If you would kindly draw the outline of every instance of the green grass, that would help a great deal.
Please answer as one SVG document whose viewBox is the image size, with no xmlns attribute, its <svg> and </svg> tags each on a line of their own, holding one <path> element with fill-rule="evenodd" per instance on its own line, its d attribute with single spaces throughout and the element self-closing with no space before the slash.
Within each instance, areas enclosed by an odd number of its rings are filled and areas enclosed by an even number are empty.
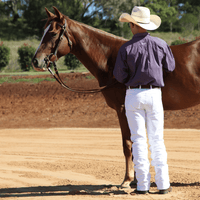
<svg viewBox="0 0 200 200">
<path fill-rule="evenodd" d="M 92 75 L 89 75 L 84 78 L 91 80 L 96 78 Z"/>
<path fill-rule="evenodd" d="M 0 84 L 5 83 L 5 82 L 8 83 L 17 83 L 21 82 L 36 83 L 34 84 L 39 83 L 43 81 L 55 81 L 55 79 L 51 78 L 38 78 L 28 79 L 22 78 L 14 79 L 10 76 L 3 76 L 5 77 L 0 77 Z"/>
<path fill-rule="evenodd" d="M 179 39 L 179 38 L 183 39 L 183 38 L 188 41 L 188 42 L 196 39 L 196 37 L 200 36 L 200 31 L 196 31 L 185 33 L 187 32 L 182 33 L 172 32 L 158 32 L 150 31 L 151 36 L 158 37 L 162 39 L 167 42 L 168 45 L 171 45 L 172 42 Z"/>
</svg>

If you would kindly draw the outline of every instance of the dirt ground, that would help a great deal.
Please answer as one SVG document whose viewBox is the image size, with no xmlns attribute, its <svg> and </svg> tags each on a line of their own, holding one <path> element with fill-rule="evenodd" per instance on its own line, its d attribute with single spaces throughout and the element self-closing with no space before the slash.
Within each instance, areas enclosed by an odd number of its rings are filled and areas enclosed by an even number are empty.
<svg viewBox="0 0 200 200">
<path fill-rule="evenodd" d="M 41 128 L 70 127 L 109 128 L 118 128 L 119 125 L 116 113 L 114 110 L 108 107 L 101 93 L 91 94 L 83 94 L 71 92 L 61 87 L 57 82 L 44 81 L 37 84 L 23 82 L 17 83 L 4 83 L 0 85 L 0 128 Z M 165 128 L 185 128 L 200 129 L 200 104 L 199 106 L 177 111 L 165 111 Z M 98 84 L 96 80 L 91 78 L 90 74 L 70 73 L 72 74 L 61 74 L 61 77 L 70 87 L 78 89 L 91 89 L 98 88 Z M 12 79 L 21 79 L 19 78 L 27 79 L 52 77 L 50 75 L 41 75 L 37 76 L 13 76 Z"/>
<path fill-rule="evenodd" d="M 38 84 L 28 83 L 4 83 L 0 85 L 1 98 L 0 101 L 0 156 L 1 160 L 0 165 L 0 198 L 9 200 L 14 199 L 66 199 L 108 199 L 185 199 L 189 200 L 200 199 L 200 129 L 199 119 L 200 119 L 199 106 L 194 107 L 179 111 L 165 111 L 165 142 L 168 154 L 168 160 L 171 184 L 173 188 L 172 192 L 166 195 L 161 196 L 156 193 L 156 189 L 154 181 L 154 171 L 151 167 L 152 179 L 151 193 L 147 195 L 130 195 L 135 186 L 131 189 L 120 189 L 119 186 L 124 179 L 125 165 L 120 132 L 116 112 L 109 108 L 106 104 L 101 94 L 80 94 L 67 91 L 55 82 L 44 81 Z M 67 85 L 80 89 L 90 89 L 99 87 L 96 80 L 89 77 L 88 74 L 72 74 L 66 75 L 62 74 L 62 78 L 67 81 Z M 23 78 L 37 78 L 35 77 L 23 76 Z M 18 79 L 18 76 L 14 76 L 13 79 Z M 45 76 L 36 76 L 40 78 Z"/>
</svg>

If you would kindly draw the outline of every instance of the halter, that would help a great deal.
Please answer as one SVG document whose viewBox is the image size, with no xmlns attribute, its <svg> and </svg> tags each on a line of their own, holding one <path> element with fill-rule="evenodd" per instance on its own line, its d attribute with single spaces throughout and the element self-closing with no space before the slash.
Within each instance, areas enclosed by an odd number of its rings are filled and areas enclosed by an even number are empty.
<svg viewBox="0 0 200 200">
<path fill-rule="evenodd" d="M 69 90 L 74 92 L 83 93 L 95 93 L 100 92 L 107 88 L 117 83 L 115 82 L 108 86 L 104 86 L 98 89 L 88 90 L 76 90 L 71 88 L 64 83 L 60 77 L 56 66 L 56 62 L 55 61 L 51 61 L 51 56 L 53 56 L 54 55 L 57 59 L 57 52 L 60 44 L 63 38 L 63 37 L 65 33 L 66 39 L 67 37 L 69 48 L 70 46 L 70 52 L 72 49 L 72 41 L 70 40 L 68 32 L 66 28 L 67 28 L 67 21 L 65 18 L 65 23 L 66 24 L 62 25 L 58 23 L 57 23 L 61 28 L 61 30 L 58 42 L 55 48 L 54 53 L 52 53 L 48 55 L 44 58 L 45 63 L 48 70 L 53 76 L 60 85 Z M 56 75 L 53 73 L 50 67 L 53 64 Z"/>
</svg>

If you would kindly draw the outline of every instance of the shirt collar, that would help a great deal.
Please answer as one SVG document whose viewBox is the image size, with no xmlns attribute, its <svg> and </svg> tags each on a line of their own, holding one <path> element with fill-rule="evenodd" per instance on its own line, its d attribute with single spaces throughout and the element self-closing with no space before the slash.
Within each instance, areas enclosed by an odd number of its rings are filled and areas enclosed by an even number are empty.
<svg viewBox="0 0 200 200">
<path fill-rule="evenodd" d="M 134 35 L 132 39 L 139 37 L 146 37 L 147 35 L 151 35 L 147 32 L 143 32 L 145 33 L 138 33 Z"/>
</svg>

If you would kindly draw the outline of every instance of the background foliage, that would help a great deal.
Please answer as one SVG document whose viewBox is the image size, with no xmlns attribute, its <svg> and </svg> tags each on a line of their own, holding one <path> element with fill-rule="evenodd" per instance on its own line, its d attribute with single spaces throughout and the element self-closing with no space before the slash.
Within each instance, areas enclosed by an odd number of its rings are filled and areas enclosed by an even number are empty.
<svg viewBox="0 0 200 200">
<path fill-rule="evenodd" d="M 0 42 L 2 41 L 8 44 L 11 51 L 11 60 L 10 60 L 7 68 L 10 70 L 17 69 L 21 69 L 18 63 L 17 51 L 20 46 L 15 41 L 28 41 L 27 43 L 31 44 L 36 49 L 39 43 L 43 33 L 43 28 L 46 22 L 47 14 L 46 16 L 45 7 L 54 12 L 52 6 L 56 7 L 64 14 L 75 20 L 79 21 L 97 28 L 125 38 L 129 39 L 133 36 L 127 23 L 122 23 L 118 21 L 120 15 L 124 12 L 131 13 L 133 6 L 146 6 L 151 10 L 151 14 L 155 14 L 160 16 L 162 20 L 162 23 L 160 27 L 157 31 L 150 32 L 152 36 L 156 36 L 162 38 L 170 45 L 174 40 L 178 40 L 178 37 L 185 38 L 189 41 L 194 39 L 200 35 L 200 1 L 194 0 L 108 0 L 32 0 L 2 0 L 0 3 L 0 20 L 1 24 L 0 35 Z M 66 65 L 66 58 L 60 59 L 63 64 L 61 66 Z"/>
<path fill-rule="evenodd" d="M 10 55 L 10 48 L 5 46 L 2 41 L 0 44 L 0 70 L 5 67 L 6 67 L 7 64 L 8 66 Z"/>
<path fill-rule="evenodd" d="M 145 6 L 150 9 L 152 14 L 156 14 L 160 16 L 162 20 L 162 24 L 158 31 L 163 32 L 190 32 L 196 30 L 200 31 L 200 1 L 194 0 L 108 0 L 42 0 L 4 0 L 0 2 L 0 18 L 1 24 L 0 39 L 22 39 L 25 37 L 31 37 L 40 38 L 42 35 L 46 17 L 45 6 L 52 12 L 53 12 L 52 4 L 56 7 L 64 14 L 75 20 L 79 21 L 117 35 L 127 38 L 131 36 L 130 30 L 127 28 L 127 24 L 119 22 L 118 19 L 122 12 L 126 12 L 130 14 L 132 9 L 135 5 L 140 6 Z M 5 29 L 8 34 L 5 34 Z"/>
<path fill-rule="evenodd" d="M 23 72 L 24 71 L 29 71 L 32 67 L 31 61 L 33 57 L 36 50 L 34 47 L 27 45 L 29 44 L 24 43 L 21 47 L 18 48 L 18 52 L 19 56 L 18 61 Z"/>
<path fill-rule="evenodd" d="M 80 67 L 81 63 L 76 57 L 75 55 L 68 53 L 70 54 L 65 55 L 65 57 L 64 62 L 67 67 L 68 70 L 73 70 L 79 67 Z"/>
</svg>

